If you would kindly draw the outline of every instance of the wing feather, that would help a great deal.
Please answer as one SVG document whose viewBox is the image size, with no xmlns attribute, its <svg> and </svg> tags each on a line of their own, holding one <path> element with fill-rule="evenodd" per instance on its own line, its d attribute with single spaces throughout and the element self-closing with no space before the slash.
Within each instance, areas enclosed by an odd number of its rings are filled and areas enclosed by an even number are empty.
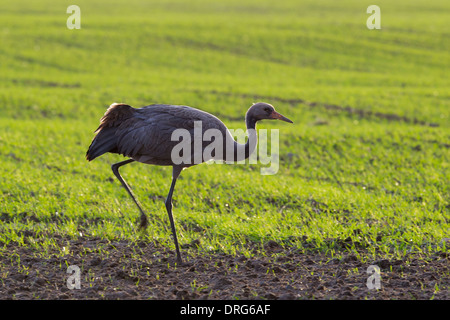
<svg viewBox="0 0 450 320">
<path fill-rule="evenodd" d="M 202 126 L 203 132 L 209 128 L 225 127 L 219 119 L 212 115 L 197 109 L 184 106 L 160 105 L 154 105 L 136 109 L 134 116 L 121 122 L 116 131 L 117 141 L 117 149 L 119 153 L 142 162 L 157 164 L 172 164 L 171 159 L 171 154 L 173 147 L 177 145 L 180 141 L 171 141 L 172 134 L 177 129 L 184 129 L 189 131 L 193 137 L 194 121 L 202 121 Z"/>
</svg>

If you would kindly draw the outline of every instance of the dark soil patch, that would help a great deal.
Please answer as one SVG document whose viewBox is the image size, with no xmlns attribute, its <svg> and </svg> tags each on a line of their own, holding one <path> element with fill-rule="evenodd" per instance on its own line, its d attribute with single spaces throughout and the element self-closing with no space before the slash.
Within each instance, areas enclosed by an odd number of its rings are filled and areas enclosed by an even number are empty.
<svg viewBox="0 0 450 320">
<path fill-rule="evenodd" d="M 37 252 L 25 247 L 9 245 L 0 258 L 1 272 L 0 299 L 234 299 L 385 299 L 449 299 L 449 253 L 439 253 L 425 259 L 410 257 L 400 260 L 389 260 L 385 259 L 364 263 L 358 260 L 356 256 L 350 254 L 338 259 L 319 254 L 307 253 L 284 247 L 272 241 L 264 246 L 267 256 L 257 256 L 250 258 L 243 256 L 233 256 L 219 253 L 197 256 L 185 256 L 186 263 L 180 266 L 175 264 L 174 252 L 152 243 L 131 243 L 123 241 L 110 242 L 106 240 L 69 240 L 68 254 L 63 256 L 51 254 L 46 258 L 38 258 Z M 366 285 L 369 275 L 366 270 L 370 265 L 377 265 L 381 271 L 381 288 L 369 290 Z M 80 289 L 69 289 L 67 283 L 76 284 L 71 277 L 75 273 L 67 273 L 68 266 L 78 266 L 80 271 Z"/>
</svg>

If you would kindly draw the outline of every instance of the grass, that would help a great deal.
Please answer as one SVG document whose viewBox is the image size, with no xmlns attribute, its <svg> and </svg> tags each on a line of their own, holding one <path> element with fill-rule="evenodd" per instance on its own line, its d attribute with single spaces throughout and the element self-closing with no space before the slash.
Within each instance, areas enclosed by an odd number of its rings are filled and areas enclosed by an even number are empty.
<svg viewBox="0 0 450 320">
<path fill-rule="evenodd" d="M 295 124 L 264 122 L 258 128 L 280 130 L 280 167 L 276 176 L 259 175 L 261 165 L 200 165 L 183 172 L 174 195 L 174 213 L 181 244 L 195 244 L 182 249 L 195 255 L 210 252 L 252 255 L 254 246 L 264 255 L 263 245 L 270 241 L 336 256 L 350 251 L 365 259 L 384 257 L 403 257 L 412 252 L 426 255 L 448 249 L 450 176 L 449 78 L 450 46 L 448 39 L 449 5 L 444 1 L 379 1 L 382 17 L 382 30 L 368 30 L 365 25 L 367 4 L 357 1 L 325 2 L 320 5 L 315 2 L 230 1 L 226 3 L 203 1 L 142 2 L 78 1 L 82 19 L 80 30 L 67 30 L 66 4 L 54 5 L 53 1 L 42 0 L 31 3 L 22 1 L 0 5 L 2 24 L 0 28 L 0 156 L 0 248 L 12 243 L 35 248 L 38 254 L 45 255 L 56 250 L 63 254 L 59 239 L 96 238 L 156 241 L 173 248 L 164 200 L 170 185 L 171 168 L 133 164 L 124 168 L 123 173 L 147 212 L 159 217 L 151 222 L 147 234 L 136 233 L 138 210 L 110 171 L 110 164 L 121 160 L 122 156 L 107 154 L 89 164 L 84 157 L 100 117 L 111 102 L 125 102 L 137 107 L 155 103 L 187 104 L 220 116 L 229 128 L 244 128 L 244 113 L 252 102 L 261 100 L 271 103 Z"/>
</svg>

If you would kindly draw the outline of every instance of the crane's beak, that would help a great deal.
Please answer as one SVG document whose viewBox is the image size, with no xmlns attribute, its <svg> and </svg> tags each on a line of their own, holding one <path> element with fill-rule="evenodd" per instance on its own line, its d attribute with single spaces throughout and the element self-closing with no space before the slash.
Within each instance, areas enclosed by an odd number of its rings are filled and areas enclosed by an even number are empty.
<svg viewBox="0 0 450 320">
<path fill-rule="evenodd" d="M 270 116 L 271 116 L 272 119 L 276 119 L 291 123 L 293 123 L 292 121 L 279 113 L 275 111 L 273 111 Z"/>
</svg>

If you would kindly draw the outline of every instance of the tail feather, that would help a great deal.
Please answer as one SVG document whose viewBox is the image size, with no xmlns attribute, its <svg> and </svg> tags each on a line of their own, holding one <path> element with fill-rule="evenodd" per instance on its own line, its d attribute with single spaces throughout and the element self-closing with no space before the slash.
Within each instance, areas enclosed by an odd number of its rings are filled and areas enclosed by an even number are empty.
<svg viewBox="0 0 450 320">
<path fill-rule="evenodd" d="M 105 153 L 110 152 L 114 153 L 117 152 L 117 140 L 118 138 L 116 134 L 118 127 L 121 122 L 132 116 L 133 109 L 131 106 L 124 104 L 119 104 L 115 103 L 110 106 L 101 119 L 99 127 L 96 131 L 96 135 L 92 141 L 86 153 L 86 160 L 91 161 Z"/>
<path fill-rule="evenodd" d="M 100 131 L 93 140 L 86 154 L 86 160 L 91 161 L 105 153 L 109 152 L 113 152 L 117 147 L 117 137 L 115 136 L 116 128 L 108 128 Z"/>
</svg>

